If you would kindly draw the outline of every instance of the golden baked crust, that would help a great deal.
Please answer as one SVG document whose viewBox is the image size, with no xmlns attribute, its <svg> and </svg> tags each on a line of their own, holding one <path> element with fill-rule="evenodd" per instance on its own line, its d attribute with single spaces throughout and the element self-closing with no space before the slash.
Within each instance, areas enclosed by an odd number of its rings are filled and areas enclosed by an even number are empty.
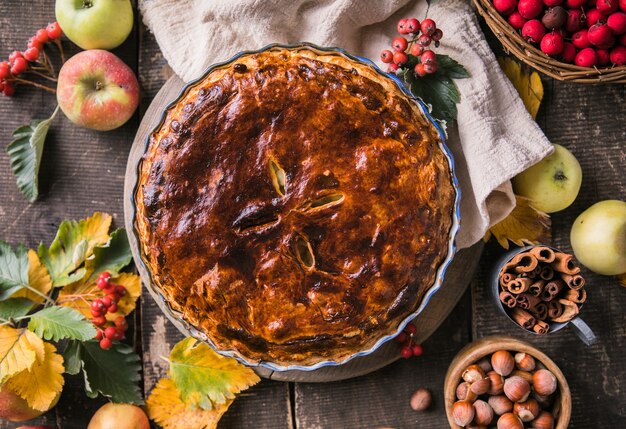
<svg viewBox="0 0 626 429">
<path fill-rule="evenodd" d="M 219 350 L 235 350 L 249 361 L 267 361 L 282 365 L 310 365 L 323 360 L 339 360 L 372 346 L 379 338 L 395 331 L 400 321 L 416 310 L 425 292 L 433 285 L 437 270 L 447 255 L 455 196 L 448 160 L 440 148 L 438 132 L 394 83 L 371 68 L 335 53 L 321 53 L 308 48 L 277 49 L 241 56 L 234 63 L 210 72 L 168 110 L 162 126 L 152 134 L 141 165 L 135 200 L 137 209 L 136 222 L 143 257 L 156 285 L 173 309 L 181 313 L 185 321 L 207 335 Z"/>
</svg>

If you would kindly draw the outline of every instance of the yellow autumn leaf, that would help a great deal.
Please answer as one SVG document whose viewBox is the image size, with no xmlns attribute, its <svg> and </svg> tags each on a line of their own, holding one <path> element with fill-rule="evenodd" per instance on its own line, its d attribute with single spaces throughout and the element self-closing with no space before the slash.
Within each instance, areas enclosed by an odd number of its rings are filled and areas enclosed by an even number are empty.
<svg viewBox="0 0 626 429">
<path fill-rule="evenodd" d="M 36 252 L 32 249 L 28 251 L 29 267 L 28 276 L 29 282 L 29 286 L 45 295 L 48 294 L 52 286 L 51 280 L 46 267 L 41 262 Z M 22 297 L 30 300 L 36 303 L 41 303 L 45 300 L 42 296 L 28 289 L 24 288 L 12 295 L 12 298 Z"/>
<path fill-rule="evenodd" d="M 157 423 L 165 429 L 215 429 L 220 419 L 233 401 L 229 400 L 225 403 L 217 406 L 210 410 L 204 410 L 200 408 L 186 405 L 181 399 L 178 391 L 173 381 L 167 377 L 159 381 L 146 401 L 146 407 L 149 418 Z"/>
<path fill-rule="evenodd" d="M 27 329 L 16 329 L 6 326 L 0 326 L 0 385 L 8 378 L 26 369 L 30 369 L 38 358 L 43 360 L 44 354 L 44 347 L 43 340 Z"/>
<path fill-rule="evenodd" d="M 33 409 L 45 412 L 50 409 L 57 396 L 62 390 L 64 383 L 63 373 L 65 369 L 63 365 L 64 361 L 62 356 L 58 354 L 56 348 L 50 343 L 44 341 L 44 354 L 42 359 L 37 358 L 31 368 L 24 370 L 9 378 L 6 382 L 7 387 L 27 401 L 28 405 Z"/>
<path fill-rule="evenodd" d="M 92 318 L 90 307 L 91 302 L 106 295 L 102 290 L 97 287 L 96 280 L 85 284 L 84 280 L 90 277 L 88 272 L 81 281 L 76 282 L 64 287 L 60 292 L 57 301 L 58 305 L 74 308 L 83 314 L 88 319 Z M 124 286 L 127 291 L 126 295 L 122 297 L 118 303 L 118 311 L 115 313 L 107 313 L 106 318 L 111 321 L 121 315 L 125 316 L 132 312 L 136 306 L 136 302 L 141 294 L 141 281 L 138 275 L 130 273 L 122 273 L 116 277 L 111 279 L 112 283 Z"/>
<path fill-rule="evenodd" d="M 504 72 L 511 81 L 519 94 L 526 108 L 533 118 L 536 118 L 544 93 L 543 85 L 539 74 L 535 71 L 531 71 L 526 67 L 522 68 L 521 64 L 513 59 L 508 57 L 499 57 L 498 61 Z"/>
<path fill-rule="evenodd" d="M 484 240 L 486 241 L 493 235 L 504 249 L 509 249 L 509 240 L 519 246 L 526 244 L 530 244 L 549 243 L 551 239 L 551 221 L 549 215 L 534 208 L 531 204 L 529 199 L 516 195 L 516 206 L 508 217 L 492 227 L 485 236 Z"/>
</svg>

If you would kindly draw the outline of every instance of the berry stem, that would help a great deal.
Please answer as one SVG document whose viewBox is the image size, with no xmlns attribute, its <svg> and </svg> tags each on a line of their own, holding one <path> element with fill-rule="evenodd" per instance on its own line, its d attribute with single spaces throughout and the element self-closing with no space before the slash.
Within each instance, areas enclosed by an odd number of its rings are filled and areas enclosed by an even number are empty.
<svg viewBox="0 0 626 429">
<path fill-rule="evenodd" d="M 52 88 L 33 82 L 29 80 L 18 78 L 17 78 L 12 79 L 16 82 L 20 83 L 34 86 L 52 93 L 56 93 L 56 90 Z"/>
<path fill-rule="evenodd" d="M 47 74 L 36 71 L 32 66 L 27 72 L 46 79 L 55 82 L 57 82 L 57 78 L 54 77 Z"/>
<path fill-rule="evenodd" d="M 45 67 L 51 76 L 57 76 L 53 65 L 45 51 L 46 50 L 42 50 L 42 55 L 44 60 L 42 63 Z"/>
<path fill-rule="evenodd" d="M 58 49 L 61 57 L 61 63 L 64 64 L 66 60 L 65 59 L 64 50 L 60 39 L 55 39 L 54 42 Z"/>
<path fill-rule="evenodd" d="M 46 306 L 49 305 L 54 305 L 55 303 L 49 296 L 41 292 L 35 288 L 27 284 L 23 284 L 24 288 L 37 295 L 44 299 L 46 302 Z M 22 79 L 17 78 L 14 80 L 18 81 L 22 81 Z M 34 85 L 39 85 L 29 81 L 25 81 L 25 82 L 29 82 Z M 43 86 L 42 86 L 42 88 L 48 88 Z M 52 90 L 55 92 L 57 91 Z"/>
</svg>

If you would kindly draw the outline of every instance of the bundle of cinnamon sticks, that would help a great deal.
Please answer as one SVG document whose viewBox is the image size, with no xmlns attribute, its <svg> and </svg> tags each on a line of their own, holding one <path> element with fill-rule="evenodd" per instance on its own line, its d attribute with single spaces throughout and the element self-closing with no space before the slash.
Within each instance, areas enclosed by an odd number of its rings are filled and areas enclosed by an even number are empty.
<svg viewBox="0 0 626 429">
<path fill-rule="evenodd" d="M 514 321 L 524 328 L 539 334 L 547 334 L 551 322 L 566 322 L 577 316 L 581 306 L 587 298 L 586 292 L 584 288 L 586 281 L 580 274 L 580 267 L 576 266 L 571 255 L 560 252 L 556 252 L 551 248 L 543 246 L 536 246 L 529 250 L 518 254 L 502 268 L 499 274 L 500 293 L 499 297 L 505 308 Z"/>
</svg>

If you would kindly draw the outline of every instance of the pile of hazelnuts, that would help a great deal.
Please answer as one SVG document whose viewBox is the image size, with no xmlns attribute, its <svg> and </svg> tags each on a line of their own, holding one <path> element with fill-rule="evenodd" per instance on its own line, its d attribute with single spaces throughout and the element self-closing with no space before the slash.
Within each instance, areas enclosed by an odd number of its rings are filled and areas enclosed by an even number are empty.
<svg viewBox="0 0 626 429">
<path fill-rule="evenodd" d="M 540 48 L 542 52 L 563 62 L 589 68 L 594 67 L 600 68 L 626 65 L 626 0 L 492 0 L 495 9 L 504 16 L 512 27 L 520 32 L 524 39 Z"/>
<path fill-rule="evenodd" d="M 462 381 L 456 388 L 457 401 L 453 404 L 451 412 L 454 422 L 461 427 L 470 428 L 485 428 L 496 425 L 498 429 L 522 429 L 526 427 L 538 429 L 554 429 L 555 417 L 550 410 L 556 397 L 558 385 L 556 377 L 530 354 L 521 352 L 514 354 L 505 350 L 500 350 L 467 367 L 462 374 Z"/>
</svg>

